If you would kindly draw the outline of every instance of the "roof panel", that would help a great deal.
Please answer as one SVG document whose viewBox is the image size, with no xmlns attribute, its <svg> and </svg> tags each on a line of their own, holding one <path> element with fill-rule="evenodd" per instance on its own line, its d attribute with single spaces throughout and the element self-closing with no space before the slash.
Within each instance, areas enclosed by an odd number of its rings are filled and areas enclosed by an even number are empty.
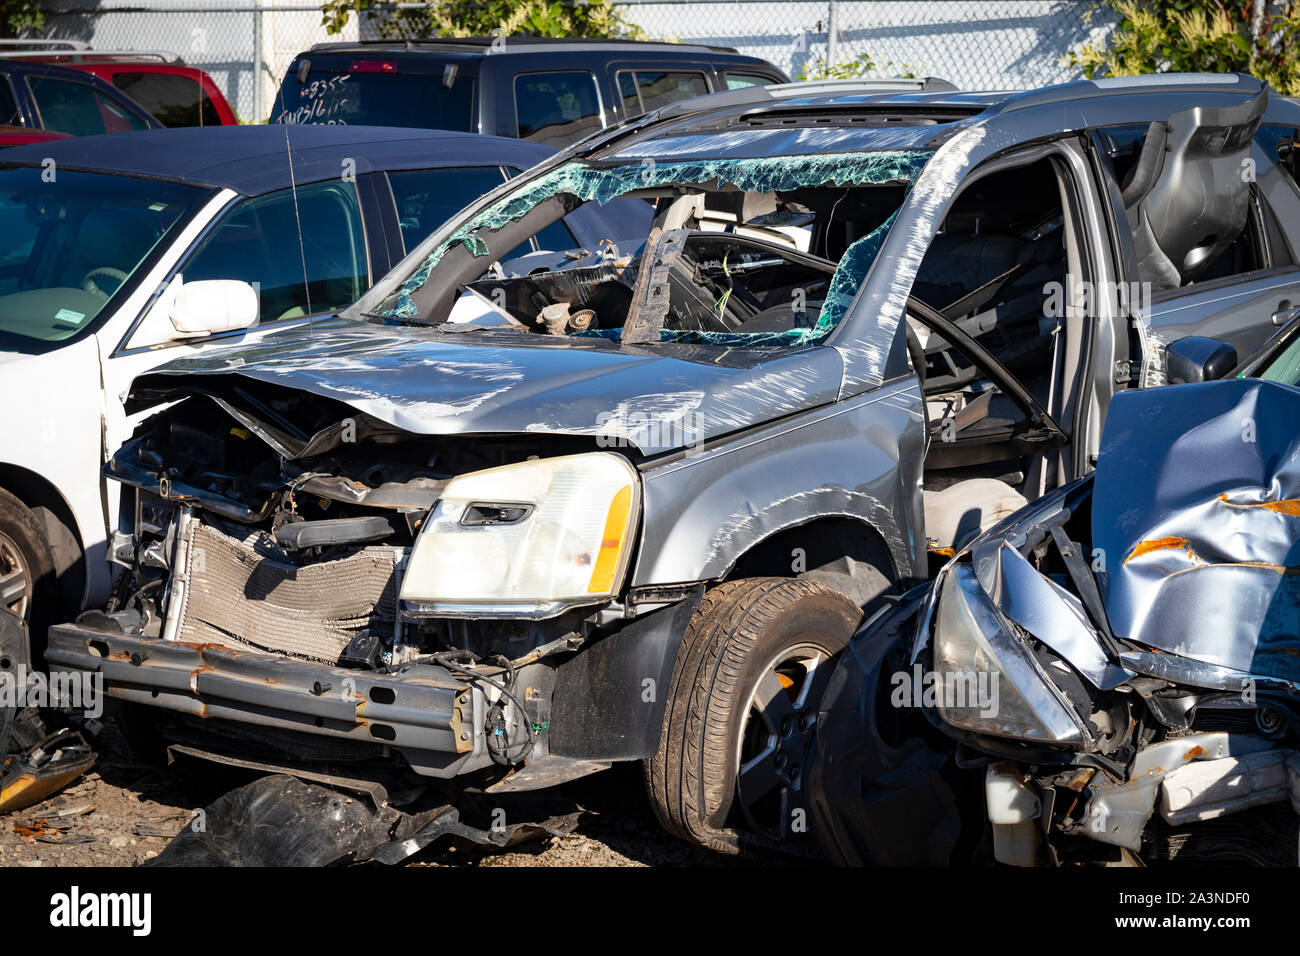
<svg viewBox="0 0 1300 956">
<path fill-rule="evenodd" d="M 290 166 L 298 184 L 340 176 L 344 159 L 354 159 L 356 172 L 450 166 L 503 164 L 525 169 L 553 155 L 554 149 L 540 144 L 479 134 L 405 128 L 313 125 L 270 125 L 169 129 L 90 136 L 9 149 L 0 154 L 0 165 L 41 166 L 48 158 L 63 168 L 173 180 L 229 189 L 245 195 L 257 195 L 290 186 Z"/>
</svg>

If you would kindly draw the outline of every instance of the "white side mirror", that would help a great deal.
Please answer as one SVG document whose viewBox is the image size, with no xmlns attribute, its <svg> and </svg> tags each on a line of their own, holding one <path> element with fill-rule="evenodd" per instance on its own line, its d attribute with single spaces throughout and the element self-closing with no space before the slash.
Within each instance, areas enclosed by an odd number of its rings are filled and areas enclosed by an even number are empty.
<svg viewBox="0 0 1300 956">
<path fill-rule="evenodd" d="M 219 279 L 184 282 L 177 291 L 170 312 L 170 319 L 177 332 L 183 335 L 207 335 L 249 328 L 257 323 L 259 311 L 258 295 L 252 285 L 241 280 Z M 174 281 L 182 281 L 178 275 Z"/>
</svg>

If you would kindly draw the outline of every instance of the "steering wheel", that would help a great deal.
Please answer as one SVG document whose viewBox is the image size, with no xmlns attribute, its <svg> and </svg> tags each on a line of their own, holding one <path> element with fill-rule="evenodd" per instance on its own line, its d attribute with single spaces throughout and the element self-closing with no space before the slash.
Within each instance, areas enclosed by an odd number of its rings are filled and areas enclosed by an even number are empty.
<svg viewBox="0 0 1300 956">
<path fill-rule="evenodd" d="M 111 267 L 97 267 L 86 273 L 81 282 L 81 288 L 85 291 L 103 296 L 108 299 L 110 293 L 102 290 L 94 280 L 98 276 L 116 279 L 119 287 L 127 280 L 128 274 L 122 270 Z"/>
</svg>

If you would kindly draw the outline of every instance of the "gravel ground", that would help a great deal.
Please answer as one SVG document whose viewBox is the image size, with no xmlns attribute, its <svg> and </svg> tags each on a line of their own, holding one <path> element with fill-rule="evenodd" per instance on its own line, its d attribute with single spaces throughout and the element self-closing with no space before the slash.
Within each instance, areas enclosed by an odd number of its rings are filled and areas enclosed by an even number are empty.
<svg viewBox="0 0 1300 956">
<path fill-rule="evenodd" d="M 0 818 L 0 866 L 133 866 L 157 855 L 192 818 L 194 808 L 203 807 L 226 791 L 251 779 L 246 773 L 190 763 L 161 768 L 135 762 L 115 726 L 110 722 L 98 742 L 99 760 L 88 774 L 45 802 Z M 458 854 L 432 847 L 412 859 L 418 865 L 535 866 L 733 866 L 737 861 L 694 848 L 662 832 L 641 788 L 639 767 L 627 764 L 557 789 L 558 793 L 584 810 L 577 829 L 567 836 L 517 846 L 510 851 L 476 855 Z"/>
</svg>

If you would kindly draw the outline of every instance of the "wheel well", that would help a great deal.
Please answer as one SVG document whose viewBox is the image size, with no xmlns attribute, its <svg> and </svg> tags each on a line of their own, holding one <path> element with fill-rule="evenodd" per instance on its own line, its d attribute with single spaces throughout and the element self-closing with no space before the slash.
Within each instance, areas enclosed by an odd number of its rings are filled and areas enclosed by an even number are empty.
<svg viewBox="0 0 1300 956">
<path fill-rule="evenodd" d="M 760 541 L 739 557 L 723 580 L 764 576 L 793 577 L 822 568 L 846 557 L 873 568 L 891 582 L 899 581 L 897 568 L 885 540 L 875 528 L 863 520 L 846 516 L 825 516 L 783 529 Z"/>
<path fill-rule="evenodd" d="M 55 562 L 61 605 L 74 611 L 80 608 L 86 582 L 84 543 L 79 533 L 73 512 L 59 491 L 47 480 L 38 474 L 14 465 L 0 464 L 0 486 L 16 497 L 29 509 L 33 511 L 43 527 Z"/>
</svg>

